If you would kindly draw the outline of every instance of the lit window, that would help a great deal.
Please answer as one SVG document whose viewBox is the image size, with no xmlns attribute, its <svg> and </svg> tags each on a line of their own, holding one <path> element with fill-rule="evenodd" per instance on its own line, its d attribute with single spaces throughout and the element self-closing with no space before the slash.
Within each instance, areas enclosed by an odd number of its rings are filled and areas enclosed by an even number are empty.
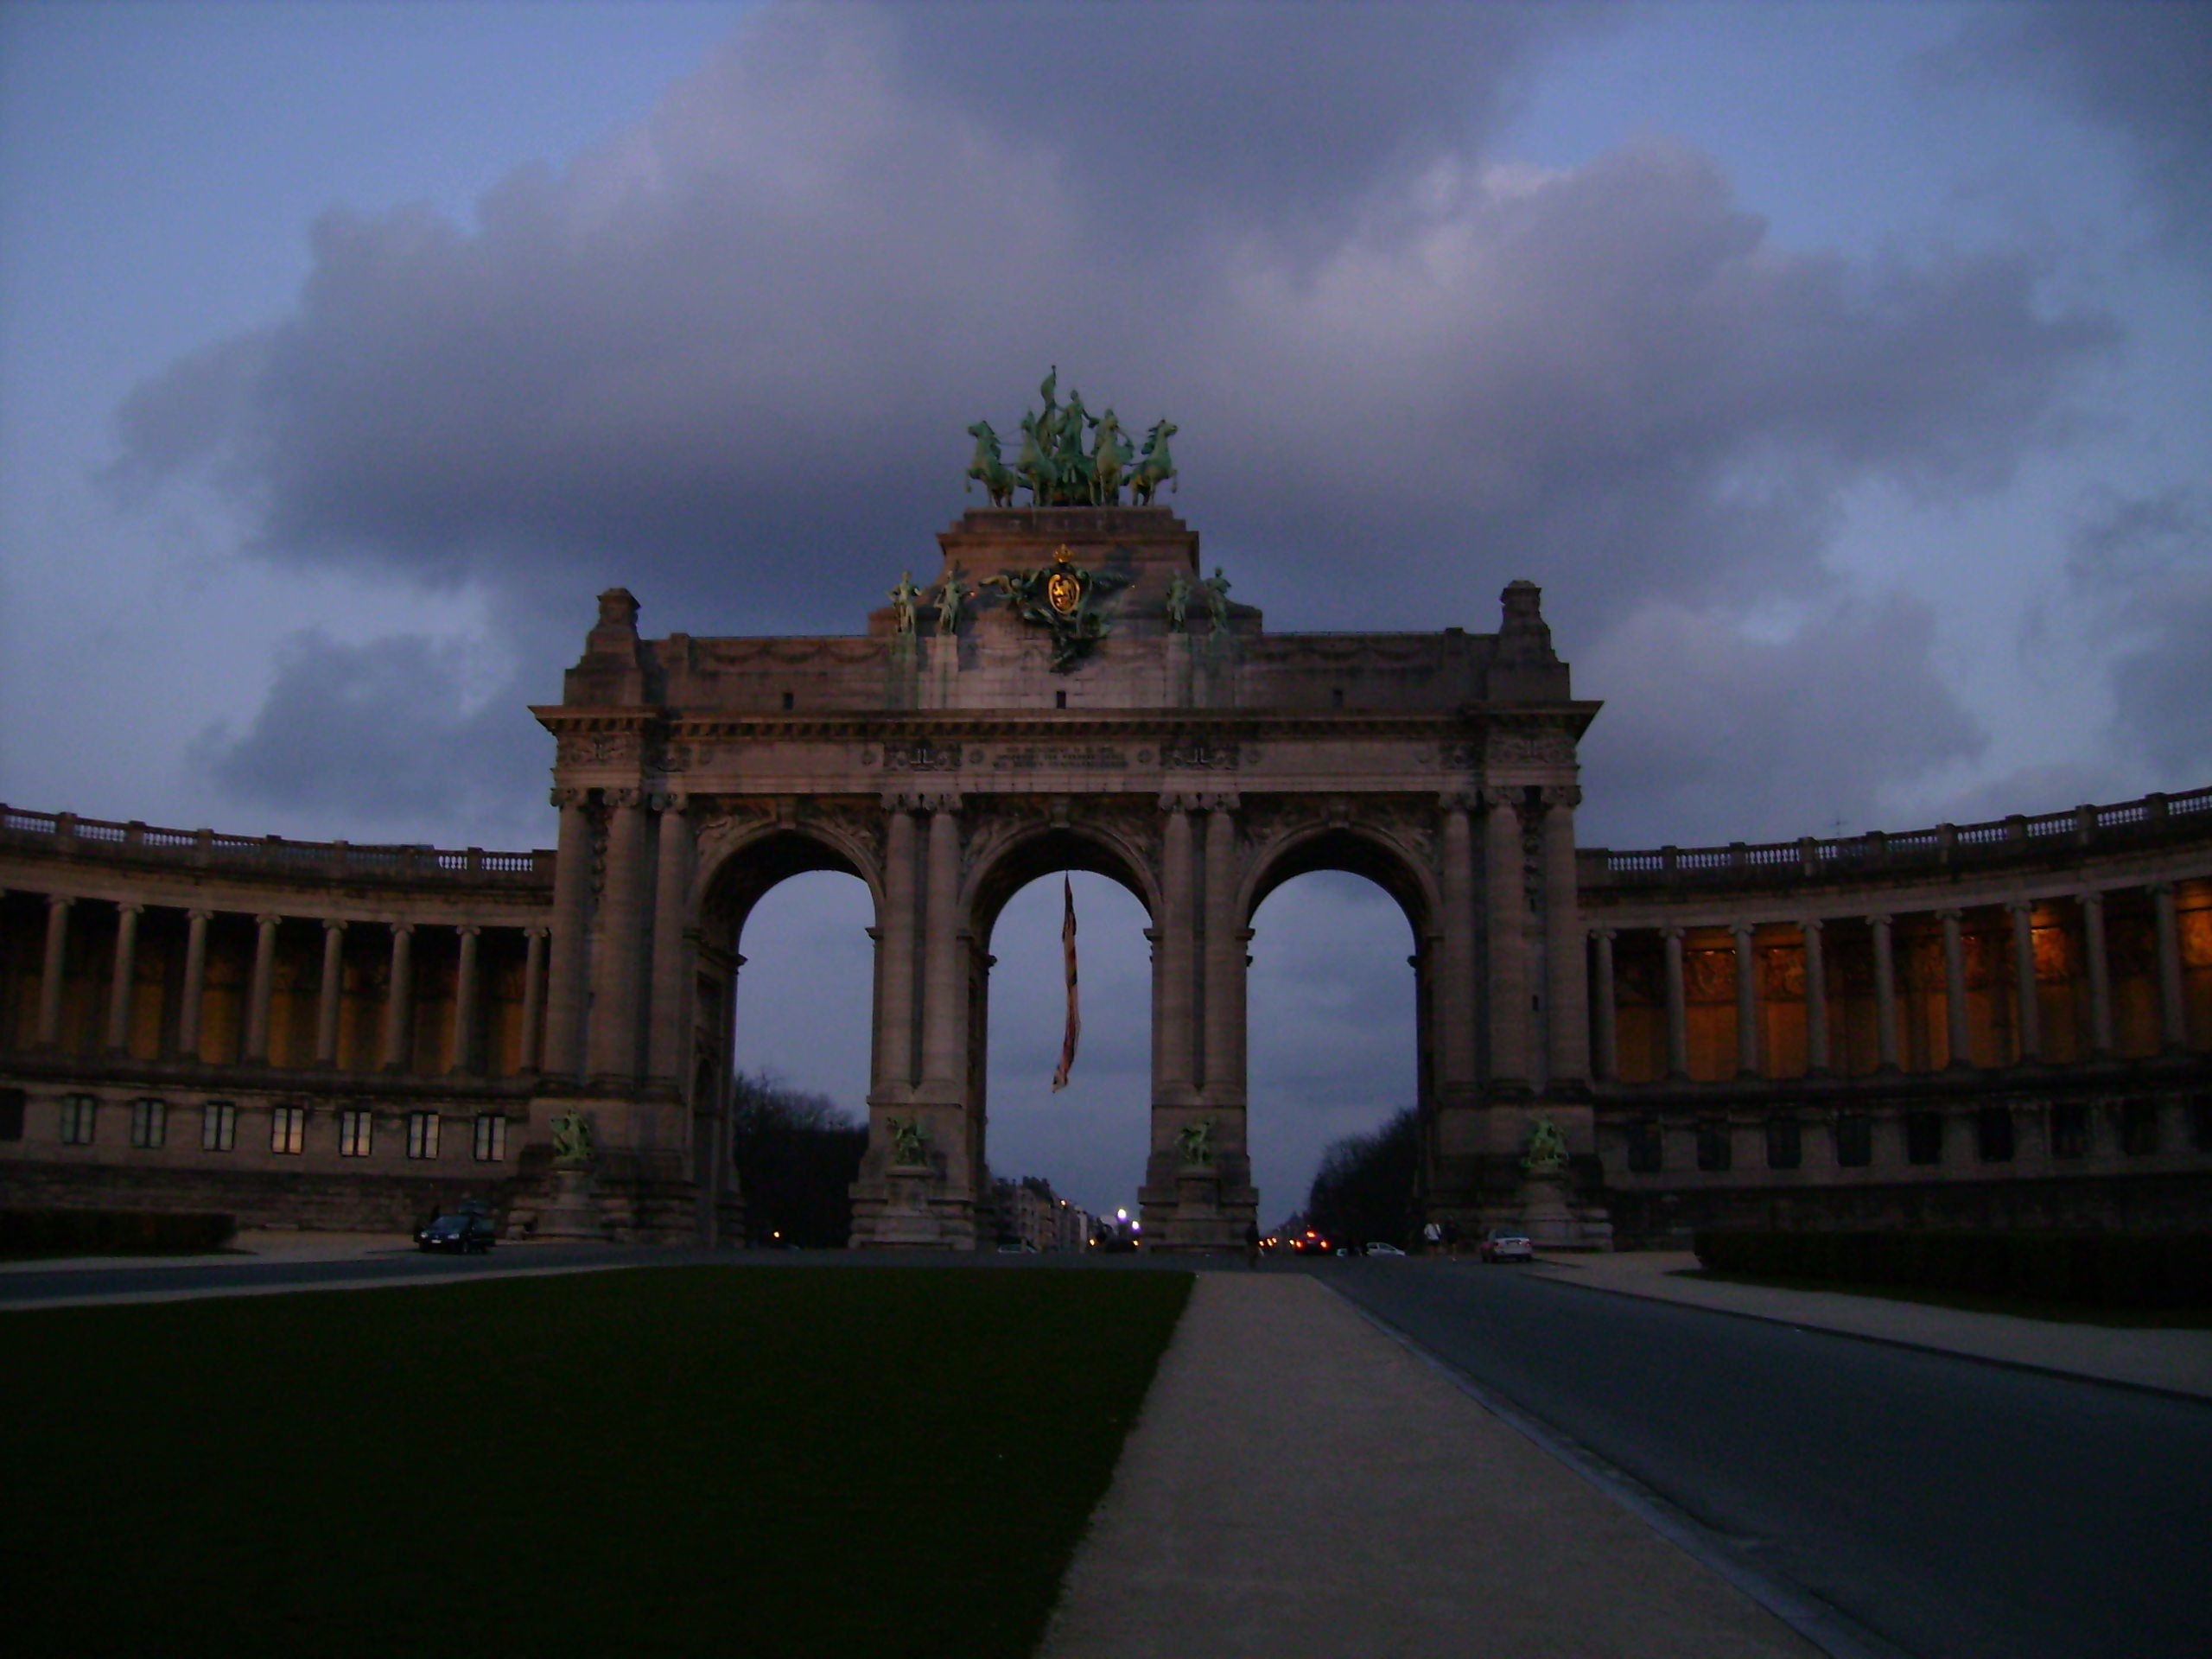
<svg viewBox="0 0 2212 1659">
<path fill-rule="evenodd" d="M 164 1146 L 166 1131 L 166 1103 L 157 1098 L 143 1098 L 131 1102 L 129 1143 L 135 1149 L 156 1149 Z"/>
<path fill-rule="evenodd" d="M 408 1115 L 407 1157 L 414 1160 L 435 1160 L 439 1155 L 442 1119 L 438 1113 L 432 1111 L 416 1111 Z"/>
<path fill-rule="evenodd" d="M 94 1140 L 97 1104 L 95 1098 L 88 1095 L 70 1095 L 61 1097 L 59 1135 L 64 1145 L 90 1145 Z"/>
<path fill-rule="evenodd" d="M 224 1101 L 210 1101 L 203 1106 L 201 1147 L 202 1151 L 227 1153 L 235 1149 L 237 1109 L 233 1103 Z"/>
<path fill-rule="evenodd" d="M 372 1113 L 365 1109 L 347 1109 L 340 1113 L 340 1153 L 342 1157 L 364 1157 L 370 1154 L 372 1140 Z"/>
<path fill-rule="evenodd" d="M 474 1121 L 474 1155 L 477 1161 L 503 1161 L 506 1153 L 507 1122 L 502 1115 L 487 1113 L 478 1115 Z"/>
<path fill-rule="evenodd" d="M 297 1105 L 279 1105 L 271 1109 L 270 1151 L 275 1154 L 298 1154 L 303 1151 L 307 1108 Z"/>
</svg>

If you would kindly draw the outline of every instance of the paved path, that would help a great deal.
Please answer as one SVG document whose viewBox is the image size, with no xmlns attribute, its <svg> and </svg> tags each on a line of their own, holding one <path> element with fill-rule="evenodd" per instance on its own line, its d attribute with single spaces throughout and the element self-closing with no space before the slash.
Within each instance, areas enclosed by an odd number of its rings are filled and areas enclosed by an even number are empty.
<svg viewBox="0 0 2212 1659">
<path fill-rule="evenodd" d="M 1302 1653 L 1419 1659 L 1730 1659 L 1817 1654 L 1817 1649 L 1471 1400 L 1311 1278 L 1294 1273 L 1203 1272 L 1071 1576 L 1043 1654 L 1049 1659 L 1236 1659 Z"/>
<path fill-rule="evenodd" d="M 1689 1252 L 1636 1252 L 1544 1259 L 1534 1271 L 1566 1282 L 2075 1375 L 2212 1397 L 2212 1330 L 2130 1328 L 2052 1322 L 1832 1292 L 1789 1290 L 1675 1276 L 1698 1263 Z"/>
</svg>

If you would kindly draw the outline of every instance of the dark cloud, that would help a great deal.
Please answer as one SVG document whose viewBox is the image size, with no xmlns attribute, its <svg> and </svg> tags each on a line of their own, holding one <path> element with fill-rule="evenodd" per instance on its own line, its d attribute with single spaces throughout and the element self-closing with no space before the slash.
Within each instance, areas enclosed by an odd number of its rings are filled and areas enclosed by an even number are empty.
<svg viewBox="0 0 2212 1659">
<path fill-rule="evenodd" d="M 1839 489 L 1874 478 L 1937 499 L 1993 487 L 2052 429 L 2074 370 L 2112 343 L 2102 319 L 2048 310 L 2030 257 L 1954 253 L 1878 269 L 1778 247 L 1701 155 L 1649 141 L 1560 173 L 1500 164 L 1484 141 L 1533 62 L 1599 15 L 1575 8 L 1011 7 L 1005 11 L 771 8 L 635 129 L 562 172 L 523 170 L 491 194 L 467 230 L 422 209 L 325 217 L 298 311 L 261 334 L 218 346 L 141 387 L 124 412 L 122 474 L 144 481 L 208 469 L 255 515 L 267 556 L 481 584 L 534 616 L 562 595 L 620 580 L 646 600 L 655 626 L 713 632 L 849 631 L 961 504 L 962 425 L 982 413 L 1008 430 L 1045 365 L 1135 424 L 1172 412 L 1188 486 L 1177 499 L 1249 596 L 1285 627 L 1488 626 L 1504 579 L 1541 580 L 1590 692 L 1648 700 L 1649 682 L 1591 679 L 1590 664 L 1679 680 L 1650 647 L 1686 614 L 1719 620 L 1780 595 L 1819 602 Z M 1833 694 L 1877 707 L 1897 679 L 1933 685 L 1923 628 L 1826 664 Z M 1715 753 L 1759 751 L 1798 723 L 1771 699 L 1702 696 Z M 1956 711 L 1886 752 L 1900 770 L 1957 750 Z"/>
<path fill-rule="evenodd" d="M 466 648 L 420 635 L 393 636 L 351 645 L 311 632 L 295 636 L 279 652 L 274 685 L 252 724 L 241 733 L 214 728 L 198 739 L 190 759 L 238 798 L 287 816 L 302 811 L 348 826 L 350 838 L 431 839 L 460 840 L 503 846 L 535 841 L 551 745 L 526 711 L 531 690 L 520 683 L 503 683 L 472 697 Z"/>
<path fill-rule="evenodd" d="M 2047 0 L 1999 9 L 2001 16 L 1973 27 L 1941 61 L 1951 72 L 2005 73 L 2043 86 L 2078 112 L 2121 135 L 2133 149 L 2150 189 L 2177 234 L 2203 249 L 2212 237 L 2212 6 L 2201 0 Z"/>
<path fill-rule="evenodd" d="M 2088 504 L 2072 538 L 2069 575 L 2094 616 L 2125 642 L 2111 668 L 2118 745 L 2147 758 L 2164 778 L 2202 776 L 2212 768 L 2212 498 L 2201 490 L 2177 486 L 2142 495 L 2101 494 Z"/>
</svg>

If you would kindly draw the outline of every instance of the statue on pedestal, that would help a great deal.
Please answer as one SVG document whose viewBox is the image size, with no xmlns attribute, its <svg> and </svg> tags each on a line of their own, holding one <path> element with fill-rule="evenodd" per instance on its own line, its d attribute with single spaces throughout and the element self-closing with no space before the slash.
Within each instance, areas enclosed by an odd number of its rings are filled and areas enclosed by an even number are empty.
<svg viewBox="0 0 2212 1659">
<path fill-rule="evenodd" d="M 913 585 L 910 570 L 902 573 L 902 582 L 888 594 L 892 602 L 894 632 L 899 635 L 911 635 L 914 632 L 917 602 L 921 597 L 921 591 Z"/>
<path fill-rule="evenodd" d="M 1184 1167 L 1211 1167 L 1215 1160 L 1212 1145 L 1212 1136 L 1215 1120 L 1210 1117 L 1187 1123 L 1178 1134 L 1177 1146 Z"/>
<path fill-rule="evenodd" d="M 1533 1174 L 1557 1173 L 1566 1166 L 1569 1154 L 1564 1134 L 1548 1116 L 1538 1115 L 1532 1122 L 1527 1153 L 1521 1165 L 1525 1171 Z"/>
<path fill-rule="evenodd" d="M 1165 608 L 1168 631 L 1175 632 L 1185 632 L 1191 584 L 1179 570 L 1172 578 L 1166 592 Z"/>
<path fill-rule="evenodd" d="M 555 1116 L 550 1122 L 556 1167 L 564 1169 L 588 1169 L 595 1160 L 595 1151 L 590 1122 L 582 1112 L 574 1110 Z"/>
<path fill-rule="evenodd" d="M 926 1141 L 920 1120 L 917 1118 L 904 1121 L 895 1118 L 886 1118 L 886 1125 L 892 1140 L 892 1160 L 894 1166 L 912 1167 L 927 1166 L 928 1161 Z"/>
</svg>

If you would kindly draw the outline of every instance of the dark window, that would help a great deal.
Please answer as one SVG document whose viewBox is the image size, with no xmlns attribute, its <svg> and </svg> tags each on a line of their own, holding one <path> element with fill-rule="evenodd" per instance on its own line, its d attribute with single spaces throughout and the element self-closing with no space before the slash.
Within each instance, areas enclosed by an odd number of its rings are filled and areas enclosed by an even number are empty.
<svg viewBox="0 0 2212 1659">
<path fill-rule="evenodd" d="M 1871 1120 L 1865 1113 L 1839 1113 L 1834 1124 L 1834 1135 L 1836 1161 L 1840 1166 L 1866 1166 L 1872 1162 Z"/>
<path fill-rule="evenodd" d="M 22 1089 L 0 1089 L 0 1141 L 19 1141 L 23 1138 L 27 1095 Z M 2204 1104 L 2200 1103 L 2200 1115 L 2212 1122 L 2212 1113 L 2206 1112 Z"/>
<path fill-rule="evenodd" d="M 2159 1141 L 2157 1102 L 2150 1100 L 2133 1099 L 2122 1103 L 2120 1116 L 2120 1140 L 2123 1152 L 2130 1155 L 2146 1155 L 2157 1153 Z"/>
<path fill-rule="evenodd" d="M 1940 1162 L 1942 1145 L 1942 1116 L 1937 1110 L 1910 1110 L 1904 1116 L 1906 1162 L 1916 1165 L 1931 1165 Z"/>
<path fill-rule="evenodd" d="M 2088 1116 L 2087 1107 L 2078 1103 L 2055 1104 L 2050 1110 L 2050 1155 L 2060 1158 L 2080 1158 L 2087 1155 L 2088 1138 Z"/>
<path fill-rule="evenodd" d="M 1628 1130 L 1627 1156 L 1629 1172 L 1636 1173 L 1656 1173 L 1662 1168 L 1662 1135 L 1660 1123 L 1656 1119 L 1645 1118 L 1630 1122 Z"/>
<path fill-rule="evenodd" d="M 97 1106 L 95 1098 L 88 1095 L 67 1095 L 61 1099 L 60 1119 L 60 1138 L 65 1145 L 88 1145 L 93 1142 L 95 1130 Z"/>
<path fill-rule="evenodd" d="M 235 1149 L 237 1109 L 233 1103 L 224 1101 L 209 1101 L 203 1107 L 201 1147 L 203 1151 L 228 1153 Z"/>
<path fill-rule="evenodd" d="M 1064 690 L 1055 691 L 1055 708 L 1065 709 L 1067 706 L 1067 693 Z"/>
<path fill-rule="evenodd" d="M 1728 1123 L 1724 1120 L 1701 1120 L 1697 1126 L 1697 1166 L 1700 1171 L 1724 1172 L 1732 1168 L 1732 1137 Z"/>
<path fill-rule="evenodd" d="M 270 1151 L 275 1154 L 298 1154 L 303 1152 L 307 1109 L 302 1106 L 287 1104 L 271 1108 Z"/>
<path fill-rule="evenodd" d="M 1776 1169 L 1796 1169 L 1802 1165 L 1802 1133 L 1799 1120 L 1793 1113 L 1779 1113 L 1768 1117 L 1765 1127 L 1767 1166 Z"/>
<path fill-rule="evenodd" d="M 781 693 L 781 706 L 784 711 L 792 711 L 795 707 L 795 693 L 787 690 Z"/>
<path fill-rule="evenodd" d="M 1980 1108 L 1976 1118 L 1977 1150 L 1980 1160 L 1986 1162 L 2008 1162 L 2014 1157 L 2015 1136 L 2012 1110 L 2005 1105 Z"/>
<path fill-rule="evenodd" d="M 1342 709 L 1344 705 L 1344 693 L 1341 688 L 1332 688 L 1332 709 Z"/>
<path fill-rule="evenodd" d="M 2199 1152 L 2212 1152 L 2212 1095 L 2199 1095 L 2191 1103 L 2191 1120 L 2194 1149 Z M 16 1091 L 18 1135 L 20 1132 L 20 1091 Z M 5 1102 L 0 1099 L 0 1122 L 4 1122 Z M 3 1133 L 0 1138 L 8 1138 Z"/>
<path fill-rule="evenodd" d="M 129 1136 L 129 1145 L 137 1149 L 157 1149 L 165 1146 L 167 1103 L 158 1098 L 143 1098 L 132 1102 Z"/>
</svg>

